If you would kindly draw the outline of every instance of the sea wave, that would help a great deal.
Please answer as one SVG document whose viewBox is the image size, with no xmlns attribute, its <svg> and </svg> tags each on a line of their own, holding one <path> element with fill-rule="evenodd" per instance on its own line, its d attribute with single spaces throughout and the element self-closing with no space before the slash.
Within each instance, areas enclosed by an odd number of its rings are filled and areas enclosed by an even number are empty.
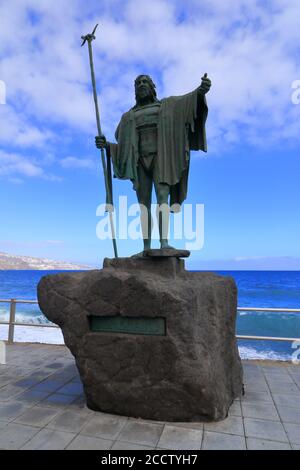
<svg viewBox="0 0 300 470">
<path fill-rule="evenodd" d="M 260 350 L 253 348 L 255 347 L 243 346 L 239 346 L 238 348 L 241 359 L 250 360 L 260 360 L 283 361 L 290 361 L 291 359 L 291 354 L 283 352 L 276 352 L 272 350 Z"/>
<path fill-rule="evenodd" d="M 21 311 L 17 309 L 16 312 L 16 321 L 19 323 L 27 323 L 38 324 L 36 323 L 43 325 L 43 324 L 47 324 L 51 325 L 52 324 L 43 314 L 38 308 L 33 309 L 33 308 L 25 310 L 27 309 Z M 1 308 L 0 309 L 0 321 L 8 321 L 9 319 L 9 309 Z"/>
<path fill-rule="evenodd" d="M 16 326 L 14 336 L 14 342 L 30 343 L 53 344 L 64 344 L 63 336 L 61 330 L 59 329 L 40 327 Z M 3 326 L 0 330 L 0 340 L 7 340 L 8 334 L 8 326 Z"/>
<path fill-rule="evenodd" d="M 237 320 L 237 330 L 238 334 L 246 335 L 250 334 L 260 336 L 287 336 L 294 337 L 296 333 L 299 337 L 300 316 L 295 315 L 290 313 L 286 314 L 280 312 L 279 314 L 266 313 L 241 311 Z M 239 347 L 241 359 L 256 360 L 290 361 L 293 351 L 289 343 L 284 344 L 272 341 L 266 342 L 256 342 L 239 340 Z M 62 333 L 59 329 L 17 326 L 15 329 L 15 342 L 31 342 L 55 344 L 64 344 Z M 16 321 L 19 323 L 46 325 L 54 325 L 43 315 L 37 304 L 17 304 Z M 0 307 L 0 321 L 8 321 L 9 317 L 9 305 Z M 7 339 L 7 326 L 1 325 L 0 339 Z"/>
<path fill-rule="evenodd" d="M 15 329 L 15 342 L 17 342 L 51 344 L 64 344 L 63 336 L 61 331 L 58 327 L 57 329 L 42 327 L 18 326 Z M 275 351 L 271 349 L 260 349 L 249 346 L 239 345 L 238 348 L 241 359 L 248 360 L 259 360 L 282 361 L 291 361 L 291 353 L 283 351 Z M 8 336 L 8 327 L 3 325 L 0 331 L 0 340 L 6 340 Z"/>
</svg>

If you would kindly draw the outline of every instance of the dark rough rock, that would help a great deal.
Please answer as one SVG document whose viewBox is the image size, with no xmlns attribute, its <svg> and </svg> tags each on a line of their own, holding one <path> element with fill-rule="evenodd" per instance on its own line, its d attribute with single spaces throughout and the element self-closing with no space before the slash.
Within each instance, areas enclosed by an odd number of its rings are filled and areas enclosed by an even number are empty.
<svg viewBox="0 0 300 470">
<path fill-rule="evenodd" d="M 160 249 L 151 249 L 143 251 L 137 254 L 132 256 L 132 258 L 149 257 L 170 257 L 185 258 L 190 256 L 190 251 L 188 250 L 181 250 L 173 248 L 164 248 Z"/>
<path fill-rule="evenodd" d="M 131 258 L 105 259 L 103 269 L 85 272 L 50 275 L 43 277 L 38 286 L 39 306 L 48 319 L 62 327 L 65 342 L 75 357 L 84 387 L 88 406 L 93 409 L 116 414 L 166 421 L 181 421 L 220 420 L 226 417 L 232 401 L 242 393 L 242 368 L 235 337 L 237 291 L 234 279 L 210 273 L 184 271 L 184 261 L 177 258 Z M 90 315 L 96 316 L 139 317 L 164 317 L 166 321 L 166 336 L 161 336 L 90 331 Z"/>
</svg>

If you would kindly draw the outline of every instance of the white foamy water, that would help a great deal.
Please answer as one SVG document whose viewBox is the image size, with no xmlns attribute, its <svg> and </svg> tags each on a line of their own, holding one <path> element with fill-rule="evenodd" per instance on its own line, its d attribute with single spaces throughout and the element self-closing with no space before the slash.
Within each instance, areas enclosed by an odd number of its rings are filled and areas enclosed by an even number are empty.
<svg viewBox="0 0 300 470">
<path fill-rule="evenodd" d="M 64 344 L 63 334 L 59 328 L 34 327 L 26 326 L 15 326 L 14 339 L 15 342 L 21 342 L 51 344 Z M 31 323 L 44 325 L 47 324 L 51 324 L 37 307 L 34 312 L 27 310 L 21 311 L 17 308 L 16 321 L 19 323 Z M 0 321 L 9 321 L 9 308 L 1 307 L 0 310 Z M 8 325 L 0 325 L 0 340 L 7 340 L 8 336 Z"/>
<path fill-rule="evenodd" d="M 267 350 L 258 350 L 254 348 L 242 346 L 238 347 L 241 359 L 254 360 L 262 360 L 285 361 L 290 361 L 292 357 L 288 354 L 282 353 L 277 353 L 273 351 Z"/>
<path fill-rule="evenodd" d="M 60 329 L 43 327 L 15 326 L 15 333 L 14 338 L 15 342 L 22 342 L 48 344 L 64 344 L 64 341 L 62 333 Z M 254 347 L 239 345 L 239 351 L 241 359 L 254 360 L 262 360 L 285 361 L 291 360 L 291 354 L 285 353 L 284 351 L 276 352 L 272 350 L 258 349 Z M 34 312 L 30 311 L 17 311 L 16 321 L 22 323 L 38 323 L 42 325 L 49 324 L 50 323 L 38 308 Z M 0 340 L 6 340 L 8 336 L 8 325 L 0 325 Z M 9 315 L 8 310 L 4 308 L 0 308 L 0 321 L 8 321 Z M 240 315 L 248 315 L 248 312 L 241 312 Z"/>
<path fill-rule="evenodd" d="M 16 326 L 14 338 L 15 342 L 50 344 L 64 344 L 64 339 L 61 331 L 59 328 L 31 327 Z M 254 348 L 242 346 L 239 346 L 239 352 L 241 359 L 254 360 L 288 361 L 291 359 L 289 354 L 282 353 L 278 353 L 268 350 L 261 350 L 259 351 Z M 8 336 L 8 325 L 0 325 L 0 340 L 7 340 Z"/>
<path fill-rule="evenodd" d="M 52 344 L 64 344 L 64 339 L 61 330 L 57 328 L 35 327 L 21 326 L 15 326 L 14 339 L 15 342 L 33 343 Z M 0 325 L 0 340 L 7 340 L 8 336 L 8 325 Z"/>
</svg>

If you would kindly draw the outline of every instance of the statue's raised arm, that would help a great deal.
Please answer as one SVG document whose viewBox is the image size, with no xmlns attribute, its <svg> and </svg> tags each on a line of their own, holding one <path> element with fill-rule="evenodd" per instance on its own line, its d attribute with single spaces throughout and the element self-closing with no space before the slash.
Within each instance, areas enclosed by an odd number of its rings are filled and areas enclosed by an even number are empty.
<svg viewBox="0 0 300 470">
<path fill-rule="evenodd" d="M 204 95 L 210 90 L 211 84 L 211 80 L 207 77 L 207 73 L 205 73 L 203 77 L 201 79 L 201 84 L 198 89 L 198 93 Z"/>
</svg>

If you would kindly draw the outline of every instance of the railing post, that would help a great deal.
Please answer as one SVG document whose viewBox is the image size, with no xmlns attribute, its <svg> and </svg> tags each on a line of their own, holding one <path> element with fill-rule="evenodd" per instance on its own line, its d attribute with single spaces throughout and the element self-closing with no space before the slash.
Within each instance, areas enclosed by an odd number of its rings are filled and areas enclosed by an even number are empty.
<svg viewBox="0 0 300 470">
<path fill-rule="evenodd" d="M 11 299 L 10 304 L 10 311 L 9 324 L 8 337 L 8 341 L 9 343 L 13 343 L 14 341 L 14 334 L 15 324 L 16 306 L 16 301 L 15 299 Z"/>
</svg>

